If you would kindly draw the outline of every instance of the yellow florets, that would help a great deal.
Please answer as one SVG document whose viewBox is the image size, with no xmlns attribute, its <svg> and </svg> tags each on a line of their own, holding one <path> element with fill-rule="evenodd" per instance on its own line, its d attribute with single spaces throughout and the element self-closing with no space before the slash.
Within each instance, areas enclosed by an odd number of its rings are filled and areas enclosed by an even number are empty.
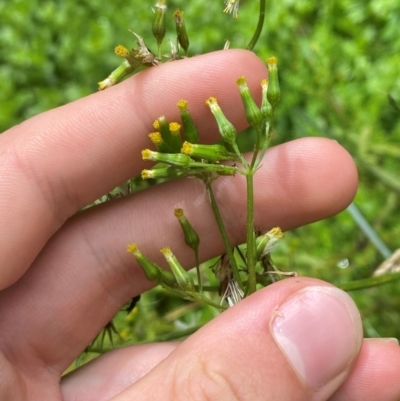
<svg viewBox="0 0 400 401">
<path fill-rule="evenodd" d="M 243 76 L 239 77 L 236 81 L 236 84 L 239 86 L 246 85 L 246 80 L 245 76 Z"/>
<path fill-rule="evenodd" d="M 149 179 L 153 178 L 154 174 L 155 173 L 151 170 L 144 169 L 143 171 L 142 169 L 141 176 L 143 180 L 148 179 Z"/>
<path fill-rule="evenodd" d="M 192 148 L 193 148 L 192 144 L 186 141 L 185 141 L 182 146 L 181 151 L 181 153 L 188 155 L 190 155 L 192 152 Z"/>
<path fill-rule="evenodd" d="M 183 11 L 182 11 L 178 9 L 176 9 L 173 13 L 173 15 L 179 23 L 182 18 L 183 18 L 183 13 L 184 15 Z"/>
<path fill-rule="evenodd" d="M 206 104 L 211 107 L 211 106 L 219 104 L 217 103 L 217 99 L 215 97 L 211 97 L 206 100 Z"/>
<path fill-rule="evenodd" d="M 153 127 L 157 130 L 161 129 L 160 128 L 160 124 L 158 120 L 158 119 L 153 122 Z"/>
<path fill-rule="evenodd" d="M 142 159 L 145 160 L 151 160 L 152 154 L 153 153 L 151 150 L 147 149 L 146 149 L 141 152 L 142 154 Z"/>
<path fill-rule="evenodd" d="M 174 210 L 174 215 L 178 218 L 182 217 L 184 214 L 183 209 L 179 208 L 178 208 Z"/>
<path fill-rule="evenodd" d="M 154 145 L 158 145 L 162 143 L 163 141 L 160 132 L 153 132 L 148 135 L 150 139 Z"/>
<path fill-rule="evenodd" d="M 182 100 L 182 99 L 178 101 L 177 105 L 180 110 L 183 111 L 187 110 L 187 106 L 188 102 L 186 100 Z"/>
<path fill-rule="evenodd" d="M 176 135 L 180 133 L 180 131 L 181 125 L 179 123 L 175 122 L 171 122 L 169 125 L 169 128 L 171 132 L 171 134 Z"/>
<path fill-rule="evenodd" d="M 282 231 L 280 227 L 275 227 L 271 229 L 267 234 L 270 238 L 277 238 L 282 239 L 284 237 L 284 233 Z"/>
<path fill-rule="evenodd" d="M 136 244 L 134 243 L 127 245 L 127 251 L 135 255 L 136 254 L 140 253 L 140 252 Z"/>
<path fill-rule="evenodd" d="M 127 57 L 129 55 L 129 51 L 128 50 L 125 46 L 121 45 L 117 45 L 114 50 L 116 55 L 120 57 Z"/>
<path fill-rule="evenodd" d="M 171 258 L 173 255 L 171 250 L 170 247 L 164 247 L 159 251 L 167 258 Z"/>
</svg>

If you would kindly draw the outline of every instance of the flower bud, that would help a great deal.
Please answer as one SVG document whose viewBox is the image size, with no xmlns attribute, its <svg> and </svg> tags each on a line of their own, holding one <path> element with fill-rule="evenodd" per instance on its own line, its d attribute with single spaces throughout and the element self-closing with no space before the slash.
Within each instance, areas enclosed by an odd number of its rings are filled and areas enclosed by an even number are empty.
<svg viewBox="0 0 400 401">
<path fill-rule="evenodd" d="M 172 272 L 162 269 L 160 269 L 160 279 L 162 283 L 163 284 L 169 287 L 175 287 L 177 284 L 175 277 Z"/>
<path fill-rule="evenodd" d="M 184 132 L 185 139 L 189 142 L 194 143 L 198 143 L 199 139 L 199 133 L 189 112 L 187 105 L 187 101 L 185 100 L 180 100 L 177 104 L 178 107 L 180 111 L 180 116 L 183 124 Z"/>
<path fill-rule="evenodd" d="M 171 122 L 169 125 L 169 130 L 171 134 L 171 139 L 172 147 L 173 151 L 179 152 L 182 146 L 182 141 L 180 131 L 181 125 L 176 122 Z"/>
<path fill-rule="evenodd" d="M 166 26 L 165 15 L 167 7 L 165 4 L 166 0 L 157 0 L 154 11 L 155 15 L 153 23 L 152 30 L 153 34 L 157 41 L 159 50 L 159 58 L 161 55 L 160 50 L 162 42 L 166 32 Z"/>
<path fill-rule="evenodd" d="M 184 238 L 186 245 L 192 249 L 196 252 L 197 252 L 199 245 L 200 241 L 199 237 L 197 233 L 189 222 L 184 214 L 183 209 L 179 208 L 174 210 L 174 214 L 177 218 L 182 228 L 184 234 Z"/>
<path fill-rule="evenodd" d="M 156 162 L 166 163 L 174 166 L 181 167 L 187 167 L 194 161 L 188 156 L 184 154 L 180 153 L 171 153 L 173 154 L 156 152 L 146 149 L 142 151 L 142 156 L 143 160 L 150 160 Z"/>
<path fill-rule="evenodd" d="M 264 78 L 261 82 L 262 90 L 262 98 L 261 111 L 263 118 L 267 121 L 269 121 L 272 113 L 272 109 L 271 105 L 268 100 L 267 95 L 269 85 L 267 80 Z"/>
<path fill-rule="evenodd" d="M 263 257 L 271 252 L 277 245 L 279 240 L 283 238 L 284 234 L 279 227 L 275 227 L 266 233 L 260 236 L 256 240 L 257 256 L 257 260 L 259 260 Z"/>
<path fill-rule="evenodd" d="M 170 166 L 171 167 L 161 168 L 154 168 L 150 170 L 146 169 L 142 170 L 141 175 L 141 176 L 143 180 L 150 179 L 170 179 L 179 178 L 183 177 L 189 173 L 180 167 Z"/>
<path fill-rule="evenodd" d="M 256 104 L 251 94 L 244 76 L 237 79 L 236 83 L 239 89 L 240 93 L 245 109 L 246 118 L 250 125 L 254 127 L 258 127 L 262 121 L 262 115 L 260 110 Z"/>
<path fill-rule="evenodd" d="M 185 53 L 186 57 L 188 53 L 189 41 L 187 33 L 185 26 L 185 23 L 183 18 L 183 14 L 184 14 L 181 10 L 177 9 L 173 14 L 175 18 L 175 22 L 178 41 L 179 45 L 184 49 Z"/>
<path fill-rule="evenodd" d="M 217 122 L 220 134 L 224 141 L 231 145 L 236 144 L 236 136 L 237 132 L 235 128 L 230 121 L 226 118 L 217 102 L 217 99 L 214 97 L 210 97 L 206 102 L 214 116 Z"/>
<path fill-rule="evenodd" d="M 175 151 L 177 152 L 180 150 L 175 150 L 173 146 L 173 141 L 171 137 L 171 133 L 169 128 L 169 124 L 165 117 L 166 116 L 160 116 L 153 124 L 154 128 L 160 131 L 161 136 L 163 140 L 171 151 Z"/>
<path fill-rule="evenodd" d="M 237 160 L 237 156 L 226 149 L 223 145 L 217 144 L 208 145 L 204 144 L 193 144 L 185 141 L 181 149 L 181 153 L 185 154 L 197 159 L 204 159 L 211 162 L 217 162 L 225 160 Z"/>
<path fill-rule="evenodd" d="M 151 141 L 155 146 L 158 152 L 167 153 L 171 150 L 168 149 L 168 147 L 162 138 L 160 132 L 153 132 L 148 135 Z"/>
<path fill-rule="evenodd" d="M 121 45 L 117 45 L 114 50 L 116 55 L 120 57 L 122 57 L 126 59 L 132 67 L 134 70 L 142 65 L 141 61 L 135 58 L 134 53 L 133 51 L 128 50 L 125 46 Z"/>
<path fill-rule="evenodd" d="M 185 291 L 193 292 L 195 289 L 194 283 L 192 278 L 185 270 L 180 264 L 177 259 L 171 251 L 169 247 L 165 247 L 161 249 L 161 253 L 163 254 L 175 277 L 177 283 L 180 288 Z"/>
<path fill-rule="evenodd" d="M 267 98 L 272 107 L 272 110 L 275 110 L 278 102 L 280 98 L 280 90 L 278 74 L 277 61 L 277 57 L 269 57 L 267 60 L 267 66 L 269 73 L 269 81 L 267 94 Z"/>
<path fill-rule="evenodd" d="M 160 278 L 161 274 L 160 273 L 161 268 L 146 258 L 137 247 L 137 245 L 133 243 L 127 246 L 127 250 L 133 255 L 139 264 L 142 268 L 147 279 L 151 281 L 155 281 Z"/>
<path fill-rule="evenodd" d="M 123 79 L 134 71 L 133 67 L 130 64 L 127 60 L 124 60 L 119 67 L 118 67 L 104 80 L 98 83 L 98 88 L 99 90 L 103 90 L 108 88 L 122 81 Z"/>
</svg>

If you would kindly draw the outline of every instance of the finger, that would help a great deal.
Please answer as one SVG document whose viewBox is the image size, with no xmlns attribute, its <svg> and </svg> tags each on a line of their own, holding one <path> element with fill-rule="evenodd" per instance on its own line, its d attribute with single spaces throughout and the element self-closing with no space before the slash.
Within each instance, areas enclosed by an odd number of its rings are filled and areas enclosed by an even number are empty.
<svg viewBox="0 0 400 401">
<path fill-rule="evenodd" d="M 4 341 L 12 348 L 24 341 L 26 329 L 30 332 L 30 345 L 34 350 L 34 354 L 61 371 L 74 359 L 129 298 L 140 293 L 151 286 L 130 254 L 126 253 L 126 244 L 136 242 L 151 259 L 163 265 L 159 251 L 162 246 L 170 245 L 184 266 L 193 267 L 193 254 L 183 246 L 182 234 L 172 212 L 175 207 L 182 207 L 201 237 L 200 254 L 202 259 L 206 260 L 223 252 L 222 243 L 210 209 L 208 198 L 201 183 L 194 180 L 183 180 L 169 183 L 121 200 L 94 208 L 73 218 L 50 242 L 23 279 L 0 295 L 1 328 Z M 334 141 L 310 138 L 295 141 L 271 149 L 267 154 L 264 164 L 255 177 L 255 192 L 256 226 L 264 230 L 276 225 L 288 229 L 336 213 L 349 203 L 356 190 L 356 173 L 353 162 L 347 152 Z M 244 242 L 246 201 L 243 177 L 217 179 L 214 188 L 232 243 L 236 244 Z M 321 194 L 320 188 L 328 181 L 327 189 Z M 14 363 L 25 363 L 24 359 Z"/>
<path fill-rule="evenodd" d="M 202 141 L 208 141 L 216 137 L 216 127 L 204 102 L 211 94 L 218 97 L 228 116 L 240 130 L 246 125 L 243 113 L 237 113 L 237 108 L 241 107 L 239 92 L 233 83 L 237 77 L 247 73 L 249 84 L 256 96 L 260 98 L 260 80 L 266 76 L 265 66 L 253 53 L 245 51 L 223 51 L 163 65 L 143 72 L 112 88 L 35 117 L 0 135 L 0 185 L 3 194 L 0 198 L 0 227 L 7 227 L 0 238 L 0 265 L 2 269 L 0 289 L 10 285 L 21 276 L 53 233 L 76 211 L 139 172 L 142 165 L 140 151 L 149 145 L 148 133 L 152 131 L 152 122 L 161 115 L 176 121 L 179 115 L 176 103 L 181 98 L 187 99 L 199 128 L 204 135 Z"/>
<path fill-rule="evenodd" d="M 179 346 L 147 375 L 117 396 L 111 401 L 124 401 L 133 399 L 154 400 L 194 399 L 199 400 L 236 400 L 240 401 L 263 400 L 323 401 L 329 398 L 345 379 L 359 351 L 362 341 L 362 326 L 358 310 L 349 296 L 344 292 L 317 280 L 302 278 L 296 278 L 277 283 L 262 290 L 225 312 L 193 335 Z"/>
<path fill-rule="evenodd" d="M 398 401 L 400 397 L 400 348 L 397 341 L 388 341 L 388 339 L 369 339 L 364 341 L 358 358 L 347 380 L 335 393 L 330 399 L 330 401 L 352 400 L 375 401 Z"/>
<path fill-rule="evenodd" d="M 177 347 L 180 343 L 163 343 L 158 344 L 125 348 L 108 353 L 73 372 L 62 381 L 62 392 L 64 401 L 80 400 L 91 401 L 105 401 L 121 392 L 144 376 L 163 360 Z M 354 400 L 373 401 L 397 401 L 400 397 L 400 350 L 397 341 L 388 341 L 388 339 L 366 339 L 363 343 L 359 354 L 346 380 L 328 401 Z"/>
<path fill-rule="evenodd" d="M 77 401 L 81 400 L 90 401 L 106 401 L 118 394 L 137 381 L 151 370 L 171 353 L 178 345 L 178 343 L 160 343 L 156 344 L 129 347 L 113 351 L 103 355 L 69 374 L 63 377 L 61 384 L 61 388 L 64 401 Z"/>
</svg>

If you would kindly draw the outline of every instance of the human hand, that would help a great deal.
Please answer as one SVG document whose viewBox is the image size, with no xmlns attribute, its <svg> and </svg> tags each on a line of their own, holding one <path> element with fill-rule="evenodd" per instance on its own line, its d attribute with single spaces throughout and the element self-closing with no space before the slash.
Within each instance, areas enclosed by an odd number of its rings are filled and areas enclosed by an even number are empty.
<svg viewBox="0 0 400 401">
<path fill-rule="evenodd" d="M 252 54 L 244 51 L 223 51 L 152 68 L 114 87 L 28 120 L 0 136 L 0 223 L 1 231 L 0 268 L 0 351 L 0 400 L 124 401 L 129 400 L 342 400 L 397 400 L 400 394 L 400 353 L 397 344 L 375 340 L 362 341 L 362 331 L 357 310 L 348 296 L 326 283 L 308 278 L 287 279 L 258 292 L 222 314 L 184 342 L 131 347 L 110 352 L 59 381 L 61 374 L 127 300 L 151 287 L 125 246 L 135 240 L 156 262 L 159 249 L 167 243 L 175 250 L 181 247 L 180 232 L 171 229 L 173 208 L 182 206 L 202 237 L 200 253 L 205 260 L 223 250 L 202 185 L 194 180 L 175 181 L 78 213 L 82 207 L 139 172 L 145 166 L 139 152 L 148 145 L 147 135 L 153 119 L 164 113 L 170 121 L 178 119 L 177 100 L 186 98 L 205 141 L 217 140 L 216 125 L 203 101 L 211 95 L 216 96 L 227 116 L 240 130 L 246 126 L 235 79 L 244 74 L 252 91 L 260 96 L 259 81 L 266 76 L 265 66 Z M 278 224 L 285 230 L 335 214 L 350 202 L 356 190 L 357 175 L 351 158 L 335 141 L 307 137 L 268 150 L 265 162 L 255 177 L 255 224 L 264 231 Z M 242 243 L 245 223 L 244 181 L 239 177 L 216 180 L 215 193 L 222 207 L 233 243 Z M 191 260 L 191 254 L 183 249 L 178 254 L 183 265 Z"/>
</svg>

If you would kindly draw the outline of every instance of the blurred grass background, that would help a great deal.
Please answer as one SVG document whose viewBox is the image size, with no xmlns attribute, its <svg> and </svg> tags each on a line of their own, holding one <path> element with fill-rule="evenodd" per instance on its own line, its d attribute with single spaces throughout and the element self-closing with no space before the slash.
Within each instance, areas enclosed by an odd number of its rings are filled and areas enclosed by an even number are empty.
<svg viewBox="0 0 400 401">
<path fill-rule="evenodd" d="M 324 136 L 337 140 L 353 155 L 359 170 L 360 184 L 355 203 L 389 249 L 393 252 L 400 247 L 400 178 L 400 114 L 388 102 L 388 94 L 400 102 L 400 3 L 396 0 L 338 0 L 334 2 L 317 2 L 310 0 L 267 1 L 265 29 L 254 51 L 263 59 L 271 55 L 278 56 L 282 94 L 276 122 L 275 144 L 306 136 Z M 97 90 L 97 82 L 105 78 L 120 62 L 112 50 L 119 43 L 134 47 L 135 41 L 128 28 L 144 37 L 151 48 L 156 48 L 151 32 L 153 2 L 140 0 L 104 2 L 89 0 L 81 1 L 10 0 L 0 3 L 0 132 L 36 114 L 82 97 Z M 296 230 L 287 235 L 281 247 L 275 252 L 274 259 L 278 267 L 337 283 L 369 277 L 384 258 L 360 230 L 348 211 L 334 217 Z M 231 40 L 231 47 L 245 47 L 252 35 L 258 16 L 258 1 L 243 0 L 237 23 L 222 12 L 224 1 L 182 0 L 169 0 L 169 38 L 175 33 L 171 13 L 177 6 L 184 11 L 191 42 L 190 55 L 199 54 L 222 48 L 226 39 Z M 123 339 L 148 341 L 178 330 L 192 330 L 214 316 L 216 311 L 181 301 L 157 289 L 143 296 L 137 307 L 130 314 L 120 313 L 115 321 Z M 351 293 L 362 312 L 366 336 L 390 336 L 400 338 L 400 284 L 396 283 Z M 337 266 L 344 259 L 349 259 L 349 266 L 344 269 Z M 115 343 L 123 343 L 116 337 Z"/>
</svg>

